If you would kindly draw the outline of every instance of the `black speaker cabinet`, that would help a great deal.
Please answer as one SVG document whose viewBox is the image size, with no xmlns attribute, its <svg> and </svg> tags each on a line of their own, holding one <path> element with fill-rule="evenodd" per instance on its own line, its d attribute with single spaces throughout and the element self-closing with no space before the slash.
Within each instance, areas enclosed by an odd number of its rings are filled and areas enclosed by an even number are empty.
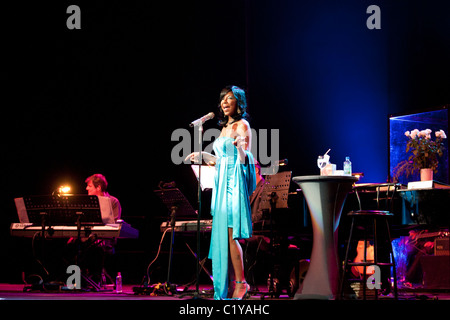
<svg viewBox="0 0 450 320">
<path fill-rule="evenodd" d="M 429 289 L 450 289 L 450 256 L 441 256 L 421 256 L 420 261 L 422 267 L 423 275 L 423 284 L 424 288 Z"/>
</svg>

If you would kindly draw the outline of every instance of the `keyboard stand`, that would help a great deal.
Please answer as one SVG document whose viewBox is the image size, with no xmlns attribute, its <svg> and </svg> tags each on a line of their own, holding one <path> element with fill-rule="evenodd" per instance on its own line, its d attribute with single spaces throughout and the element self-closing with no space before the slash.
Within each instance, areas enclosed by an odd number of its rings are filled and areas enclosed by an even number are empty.
<svg viewBox="0 0 450 320">
<path fill-rule="evenodd" d="M 177 294 L 176 286 L 171 284 L 170 280 L 172 268 L 173 250 L 173 245 L 175 238 L 175 228 L 176 220 L 177 216 L 191 216 L 195 214 L 194 210 L 189 202 L 183 194 L 178 188 L 160 188 L 160 190 L 154 190 L 155 193 L 166 206 L 169 210 L 170 214 L 170 219 L 171 237 L 169 253 L 169 258 L 167 274 L 167 280 L 165 284 L 166 291 L 170 295 Z"/>
</svg>

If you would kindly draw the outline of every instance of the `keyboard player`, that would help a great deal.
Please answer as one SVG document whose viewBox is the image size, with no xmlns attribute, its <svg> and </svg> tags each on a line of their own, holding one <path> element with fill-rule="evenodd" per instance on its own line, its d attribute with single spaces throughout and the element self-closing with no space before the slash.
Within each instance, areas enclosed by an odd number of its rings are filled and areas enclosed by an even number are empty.
<svg viewBox="0 0 450 320">
<path fill-rule="evenodd" d="M 109 279 L 110 277 L 105 270 L 105 259 L 115 254 L 116 239 L 98 239 L 95 237 L 89 237 L 88 239 L 84 239 L 82 247 L 83 247 L 86 266 L 92 274 L 101 274 L 99 281 L 103 283 L 105 274 Z M 115 222 L 117 222 L 121 217 L 122 209 L 119 200 L 115 197 L 111 196 L 107 191 L 108 183 L 104 175 L 98 173 L 90 176 L 85 179 L 87 195 L 96 195 L 110 198 Z M 68 242 L 69 249 L 75 242 L 76 238 L 71 238 Z"/>
</svg>

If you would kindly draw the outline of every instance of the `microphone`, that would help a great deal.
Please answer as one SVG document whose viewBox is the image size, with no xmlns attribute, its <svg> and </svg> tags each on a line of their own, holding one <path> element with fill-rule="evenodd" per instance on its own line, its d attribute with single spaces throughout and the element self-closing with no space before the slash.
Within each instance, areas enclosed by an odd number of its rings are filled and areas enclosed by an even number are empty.
<svg viewBox="0 0 450 320">
<path fill-rule="evenodd" d="M 192 127 L 194 126 L 201 125 L 208 120 L 214 118 L 215 114 L 212 112 L 211 112 L 206 115 L 192 122 L 191 122 L 190 126 Z"/>
<path fill-rule="evenodd" d="M 281 159 L 283 160 L 279 160 L 275 162 L 276 164 L 276 165 L 280 166 L 284 166 L 288 165 L 288 159 Z"/>
</svg>

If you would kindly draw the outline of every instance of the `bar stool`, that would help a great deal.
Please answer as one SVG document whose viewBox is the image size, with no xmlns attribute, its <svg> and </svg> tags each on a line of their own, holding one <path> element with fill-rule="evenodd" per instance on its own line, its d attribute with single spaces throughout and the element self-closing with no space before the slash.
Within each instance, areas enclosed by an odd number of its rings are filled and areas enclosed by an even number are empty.
<svg viewBox="0 0 450 320">
<path fill-rule="evenodd" d="M 394 297 L 398 300 L 396 272 L 396 268 L 390 233 L 389 219 L 394 215 L 389 211 L 379 210 L 380 205 L 380 188 L 387 185 L 386 202 L 387 206 L 392 209 L 392 200 L 398 185 L 396 184 L 376 184 L 377 194 L 377 210 L 365 210 L 361 209 L 361 201 L 356 187 L 354 188 L 358 201 L 360 209 L 348 213 L 347 216 L 351 218 L 351 226 L 344 259 L 343 274 L 341 278 L 340 291 L 340 298 L 343 298 L 345 280 L 350 281 L 347 277 L 348 272 L 350 268 L 362 270 L 362 279 L 352 279 L 351 282 L 362 282 L 363 299 L 366 300 L 367 274 L 367 270 L 369 266 L 385 267 L 391 267 L 393 272 L 393 277 Z M 360 239 L 355 237 L 354 233 L 362 230 L 363 242 L 362 254 L 358 251 L 358 257 L 363 259 L 360 261 L 349 262 L 349 251 L 355 241 Z M 368 260 L 368 248 L 369 238 L 373 243 L 373 261 Z M 387 256 L 380 259 L 379 247 L 384 243 L 387 250 Z M 375 299 L 378 299 L 378 291 L 379 284 L 374 283 L 375 295 Z M 381 278 L 381 274 L 375 275 L 370 277 L 371 280 Z M 385 276 L 383 280 L 390 278 L 390 272 Z M 380 271 L 382 268 L 376 268 L 375 272 Z M 392 186 L 392 194 L 389 193 Z M 390 286 L 389 280 L 386 285 Z M 383 228 L 385 233 L 382 235 Z"/>
</svg>

